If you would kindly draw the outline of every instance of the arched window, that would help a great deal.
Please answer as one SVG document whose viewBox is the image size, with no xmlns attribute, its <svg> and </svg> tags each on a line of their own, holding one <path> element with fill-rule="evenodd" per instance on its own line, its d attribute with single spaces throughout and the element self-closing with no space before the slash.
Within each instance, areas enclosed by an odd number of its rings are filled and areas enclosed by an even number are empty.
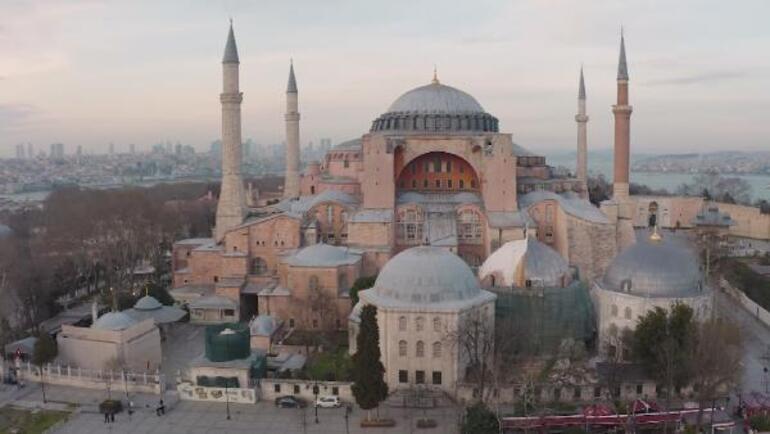
<svg viewBox="0 0 770 434">
<path fill-rule="evenodd" d="M 343 292 L 349 290 L 348 285 L 347 274 L 343 273 L 339 275 L 338 283 L 339 287 L 340 288 L 338 288 L 340 292 Z"/>
<path fill-rule="evenodd" d="M 310 275 L 308 286 L 309 290 L 314 291 L 320 289 L 320 284 L 319 279 L 317 276 L 313 275 L 311 277 Z"/>
<path fill-rule="evenodd" d="M 433 326 L 434 332 L 440 332 L 441 330 L 441 320 L 439 317 L 435 317 L 433 320 Z"/>
<path fill-rule="evenodd" d="M 480 244 L 482 241 L 482 237 L 481 218 L 478 212 L 474 210 L 467 209 L 460 212 L 457 217 L 458 223 L 458 241 L 461 243 Z"/>
<path fill-rule="evenodd" d="M 630 307 L 626 307 L 624 313 L 626 319 L 632 319 L 632 311 Z"/>
<path fill-rule="evenodd" d="M 611 307 L 611 316 L 613 317 L 617 317 L 618 315 L 618 306 L 613 304 Z"/>
<path fill-rule="evenodd" d="M 397 219 L 397 237 L 399 242 L 407 244 L 418 244 L 421 242 L 423 231 L 423 216 L 419 209 L 403 209 L 398 212 Z"/>
<path fill-rule="evenodd" d="M 415 322 L 416 326 L 416 331 L 423 331 L 425 322 L 425 319 L 422 317 L 417 317 Z"/>
<path fill-rule="evenodd" d="M 268 269 L 267 263 L 262 257 L 257 257 L 252 260 L 252 274 L 259 275 L 263 275 L 267 273 Z"/>
<path fill-rule="evenodd" d="M 422 341 L 417 341 L 416 346 L 416 357 L 420 358 L 423 357 L 424 357 L 424 342 Z"/>
<path fill-rule="evenodd" d="M 399 331 L 406 331 L 407 325 L 407 320 L 405 316 L 400 316 L 398 322 L 398 327 Z"/>
<path fill-rule="evenodd" d="M 442 347 L 441 342 L 434 342 L 432 346 L 432 354 L 434 358 L 438 358 L 441 357 L 442 353 Z"/>
<path fill-rule="evenodd" d="M 407 355 L 407 343 L 405 340 L 401 340 L 398 345 L 399 351 L 399 356 L 404 357 L 408 356 Z"/>
</svg>

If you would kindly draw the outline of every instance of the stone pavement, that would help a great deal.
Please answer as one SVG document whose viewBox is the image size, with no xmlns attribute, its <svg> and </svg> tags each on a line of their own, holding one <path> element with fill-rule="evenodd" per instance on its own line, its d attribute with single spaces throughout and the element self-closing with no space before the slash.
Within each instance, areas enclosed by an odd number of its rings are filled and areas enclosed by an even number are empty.
<svg viewBox="0 0 770 434">
<path fill-rule="evenodd" d="M 225 404 L 181 401 L 164 416 L 156 416 L 153 409 L 141 409 L 130 418 L 125 412 L 117 415 L 115 424 L 105 424 L 101 415 L 92 413 L 79 412 L 65 424 L 52 431 L 59 434 L 72 433 L 135 433 L 139 434 L 156 433 L 179 433 L 204 434 L 213 433 L 302 433 L 335 434 L 346 433 L 344 409 L 319 409 L 319 423 L 315 425 L 314 408 L 298 409 L 277 409 L 272 403 L 262 402 L 255 405 L 231 404 L 231 420 L 226 420 Z M 384 409 L 381 414 L 387 414 L 397 420 L 397 427 L 377 429 L 370 428 L 365 430 L 360 428 L 359 421 L 367 414 L 357 408 L 349 419 L 349 432 L 374 434 L 393 433 L 404 433 L 416 431 L 415 422 L 422 412 L 416 410 Z M 442 434 L 454 434 L 458 432 L 456 412 L 452 408 L 431 410 L 427 413 L 439 422 L 439 427 L 419 432 Z"/>
<path fill-rule="evenodd" d="M 231 420 L 226 420 L 226 405 L 221 403 L 182 401 L 176 399 L 175 392 L 163 395 L 167 410 L 166 416 L 155 416 L 158 395 L 131 394 L 130 399 L 134 402 L 136 411 L 130 418 L 125 410 L 117 415 L 115 424 L 104 424 L 102 415 L 98 411 L 98 404 L 108 396 L 106 390 L 94 390 L 50 385 L 45 387 L 49 407 L 65 405 L 71 403 L 78 405 L 69 421 L 53 429 L 51 433 L 132 433 L 145 434 L 152 433 L 165 434 L 190 433 L 194 434 L 213 433 L 290 433 L 335 434 L 346 433 L 345 409 L 318 409 L 319 424 L 315 424 L 314 409 L 278 409 L 270 402 L 260 402 L 255 405 L 231 404 Z M 360 428 L 360 420 L 366 417 L 366 412 L 356 408 L 349 418 L 349 432 L 370 434 L 405 433 L 416 431 L 416 419 L 422 416 L 422 410 L 384 407 L 380 411 L 382 416 L 394 418 L 397 424 L 394 428 Z M 457 434 L 458 411 L 452 407 L 447 407 L 428 410 L 427 414 L 439 423 L 438 428 L 418 431 L 433 434 Z M 13 392 L 13 396 L 0 394 L 8 399 L 4 402 L 29 407 L 42 407 L 42 395 L 40 385 L 30 384 L 19 391 Z M 125 393 L 120 390 L 111 390 L 111 397 L 126 402 Z"/>
</svg>

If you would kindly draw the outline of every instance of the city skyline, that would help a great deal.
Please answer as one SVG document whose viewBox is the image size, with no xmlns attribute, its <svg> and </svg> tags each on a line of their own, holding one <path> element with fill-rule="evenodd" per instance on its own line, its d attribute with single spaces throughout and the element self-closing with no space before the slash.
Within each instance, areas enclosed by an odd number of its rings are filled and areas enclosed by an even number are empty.
<svg viewBox="0 0 770 434">
<path fill-rule="evenodd" d="M 611 148 L 614 81 L 619 24 L 626 28 L 635 123 L 631 138 L 635 152 L 683 152 L 734 149 L 759 150 L 766 146 L 770 128 L 761 118 L 770 106 L 770 61 L 757 55 L 770 37 L 759 21 L 769 7 L 759 1 L 728 9 L 715 2 L 682 2 L 672 5 L 655 2 L 625 4 L 565 2 L 557 6 L 537 2 L 489 3 L 441 8 L 441 3 L 364 5 L 336 1 L 336 7 L 299 1 L 291 6 L 229 2 L 201 5 L 174 2 L 152 7 L 146 1 L 129 4 L 83 0 L 62 5 L 55 2 L 21 2 L 0 6 L 3 16 L 16 18 L 0 26 L 0 85 L 5 96 L 0 102 L 0 156 L 11 157 L 17 144 L 32 141 L 37 149 L 47 149 L 50 143 L 64 142 L 69 153 L 81 144 L 86 152 L 105 152 L 110 141 L 120 150 L 135 142 L 140 149 L 166 139 L 194 145 L 201 152 L 220 135 L 217 105 L 221 56 L 228 17 L 233 16 L 241 56 L 243 103 L 243 135 L 261 143 L 284 142 L 283 99 L 290 58 L 294 59 L 300 95 L 303 142 L 329 136 L 335 143 L 365 134 L 374 120 L 405 90 L 429 82 L 435 64 L 442 82 L 474 94 L 485 109 L 499 118 L 502 131 L 513 133 L 514 142 L 542 152 L 575 149 L 574 120 L 580 64 L 585 68 L 589 115 L 588 150 Z M 423 22 L 427 13 L 434 13 L 434 23 Z"/>
</svg>

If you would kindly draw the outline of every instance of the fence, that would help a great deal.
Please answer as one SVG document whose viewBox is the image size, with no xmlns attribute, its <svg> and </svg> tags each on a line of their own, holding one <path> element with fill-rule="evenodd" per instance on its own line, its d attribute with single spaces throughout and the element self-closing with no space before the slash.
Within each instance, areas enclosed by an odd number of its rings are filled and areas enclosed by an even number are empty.
<svg viewBox="0 0 770 434">
<path fill-rule="evenodd" d="M 30 382 L 39 382 L 43 381 L 47 384 L 86 388 L 91 389 L 104 389 L 111 388 L 117 390 L 124 390 L 128 392 L 158 394 L 164 392 L 164 375 L 157 373 L 139 373 L 131 371 L 99 370 L 94 370 L 75 367 L 49 364 L 43 367 L 41 377 L 41 368 L 28 363 L 17 363 L 16 366 L 0 365 L 0 371 L 4 376 L 9 374 L 13 375 L 19 380 Z"/>
<path fill-rule="evenodd" d="M 245 403 L 254 404 L 257 400 L 257 391 L 253 388 L 237 388 L 209 387 L 197 386 L 190 382 L 181 382 L 177 384 L 177 389 L 180 399 L 185 400 L 218 402 Z"/>
</svg>

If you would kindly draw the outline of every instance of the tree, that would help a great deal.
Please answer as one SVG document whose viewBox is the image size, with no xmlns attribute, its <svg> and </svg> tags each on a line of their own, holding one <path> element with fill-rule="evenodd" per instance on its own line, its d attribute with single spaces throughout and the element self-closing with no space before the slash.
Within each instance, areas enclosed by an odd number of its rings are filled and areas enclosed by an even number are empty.
<svg viewBox="0 0 770 434">
<path fill-rule="evenodd" d="M 352 391 L 358 405 L 363 409 L 367 410 L 367 420 L 371 420 L 371 409 L 378 408 L 379 404 L 388 397 L 388 387 L 384 380 L 384 367 L 382 363 L 379 342 L 379 330 L 377 322 L 377 308 L 372 305 L 367 305 L 362 308 L 360 327 L 357 337 L 357 350 L 353 357 L 353 367 L 352 371 L 353 381 Z"/>
<path fill-rule="evenodd" d="M 38 367 L 40 371 L 43 400 L 44 404 L 46 402 L 44 372 L 44 366 L 56 358 L 58 351 L 56 343 L 50 335 L 44 331 L 38 337 L 34 345 L 32 359 L 32 363 Z"/>
<path fill-rule="evenodd" d="M 703 412 L 705 405 L 729 393 L 730 389 L 740 382 L 742 371 L 743 341 L 740 328 L 734 324 L 720 319 L 711 319 L 697 325 L 694 337 L 696 342 L 692 346 L 691 369 L 692 382 L 699 408 L 696 432 L 700 432 Z"/>
<path fill-rule="evenodd" d="M 671 306 L 669 310 L 657 307 L 640 318 L 636 328 L 629 338 L 633 358 L 644 366 L 649 374 L 660 383 L 666 385 L 667 402 L 670 407 L 673 389 L 687 385 L 692 378 L 691 363 L 696 336 L 696 327 L 693 310 L 685 304 L 678 303 Z"/>
<path fill-rule="evenodd" d="M 463 419 L 463 423 L 461 429 L 461 434 L 496 434 L 500 432 L 500 425 L 495 413 L 490 410 L 483 402 L 478 402 L 467 408 Z"/>
<path fill-rule="evenodd" d="M 354 283 L 350 290 L 350 295 L 352 306 L 354 306 L 359 302 L 358 292 L 373 287 L 376 281 L 377 275 L 372 276 L 358 278 Z"/>
<path fill-rule="evenodd" d="M 596 177 L 588 177 L 587 182 L 587 188 L 590 202 L 597 206 L 602 202 L 609 199 L 613 188 L 603 175 L 600 175 Z"/>
<path fill-rule="evenodd" d="M 448 332 L 448 341 L 454 343 L 459 347 L 461 360 L 467 361 L 466 374 L 465 380 L 473 382 L 477 385 L 479 396 L 483 402 L 486 398 L 486 388 L 495 367 L 495 336 L 493 323 L 483 309 L 478 308 L 461 317 L 457 330 Z"/>
</svg>

